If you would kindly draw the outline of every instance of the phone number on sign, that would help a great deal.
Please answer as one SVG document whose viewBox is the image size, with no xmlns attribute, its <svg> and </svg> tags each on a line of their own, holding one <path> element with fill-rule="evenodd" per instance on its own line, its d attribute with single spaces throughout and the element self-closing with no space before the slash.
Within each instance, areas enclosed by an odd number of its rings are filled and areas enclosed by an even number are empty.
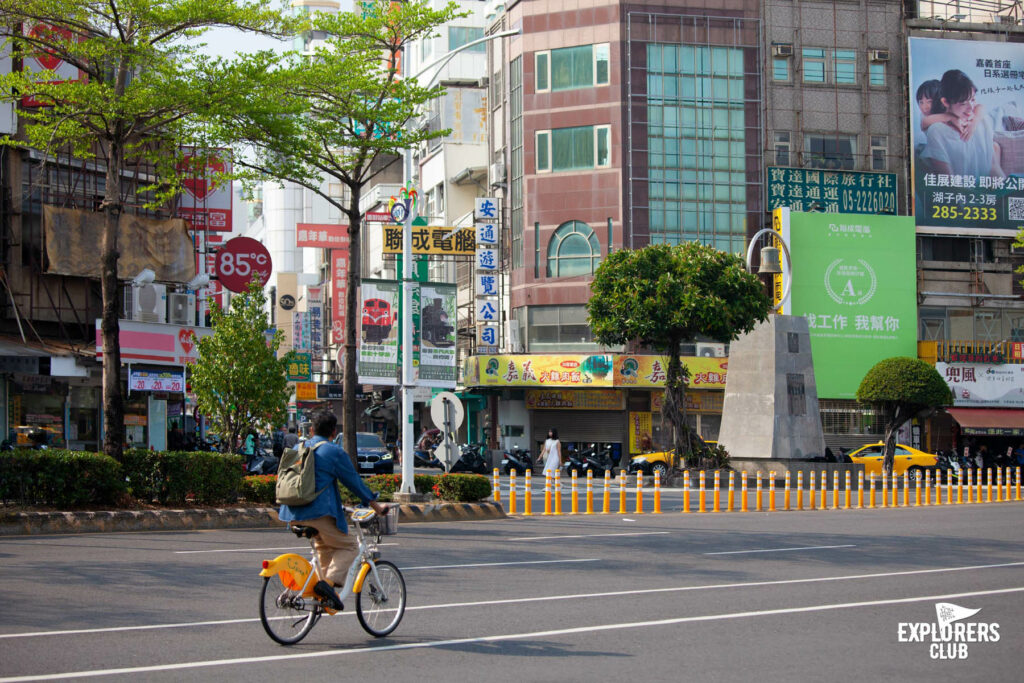
<svg viewBox="0 0 1024 683">
<path fill-rule="evenodd" d="M 973 220 L 997 220 L 998 217 L 996 209 L 991 207 L 964 207 L 960 208 L 953 206 L 932 206 L 933 218 Z"/>
</svg>

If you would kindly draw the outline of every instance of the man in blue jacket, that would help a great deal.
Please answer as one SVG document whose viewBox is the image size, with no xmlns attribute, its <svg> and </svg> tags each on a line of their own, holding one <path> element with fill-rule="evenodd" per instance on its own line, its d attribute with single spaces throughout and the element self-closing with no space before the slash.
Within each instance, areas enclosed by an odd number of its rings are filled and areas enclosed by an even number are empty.
<svg viewBox="0 0 1024 683">
<path fill-rule="evenodd" d="M 314 449 L 315 487 L 319 494 L 312 503 L 302 506 L 281 505 L 279 512 L 280 521 L 293 521 L 317 529 L 318 533 L 312 541 L 326 575 L 314 587 L 314 593 L 335 611 L 343 609 L 342 601 L 351 592 L 359 567 L 349 568 L 358 552 L 357 542 L 347 534 L 347 524 L 337 484 L 338 480 L 362 501 L 381 515 L 387 514 L 387 506 L 376 502 L 377 495 L 365 485 L 355 470 L 347 453 L 331 441 L 337 433 L 337 417 L 327 410 L 313 415 L 313 436 L 305 445 Z M 333 587 L 343 585 L 340 596 Z"/>
</svg>

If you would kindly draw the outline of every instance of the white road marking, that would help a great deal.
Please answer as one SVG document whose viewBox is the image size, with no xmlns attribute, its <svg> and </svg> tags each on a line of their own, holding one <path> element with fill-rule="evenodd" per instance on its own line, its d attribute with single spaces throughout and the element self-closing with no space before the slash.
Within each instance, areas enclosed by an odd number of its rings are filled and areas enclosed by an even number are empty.
<svg viewBox="0 0 1024 683">
<path fill-rule="evenodd" d="M 293 547 L 261 548 L 227 549 L 199 550 L 185 551 L 172 551 L 176 554 L 193 554 L 216 553 L 249 552 L 283 551 L 290 550 L 309 550 L 310 546 L 306 545 L 307 546 Z M 377 546 L 397 546 L 399 543 L 378 543 Z"/>
<path fill-rule="evenodd" d="M 850 544 L 842 545 L 813 546 L 807 547 L 796 547 L 769 549 L 763 549 L 736 551 L 712 552 L 702 554 L 704 555 L 728 555 L 754 553 L 782 552 L 807 550 L 828 549 L 856 547 L 856 545 Z"/>
<path fill-rule="evenodd" d="M 499 642 L 531 638 L 538 639 L 615 630 L 660 627 L 689 623 L 749 618 L 767 616 L 816 612 L 957 599 L 1024 592 L 1023 587 L 857 602 L 815 605 L 809 606 L 672 618 L 659 620 L 592 625 L 549 630 L 367 647 L 230 659 L 192 661 L 170 664 L 97 670 L 90 670 L 0 678 L 0 683 L 12 683 L 28 681 L 55 680 L 76 677 L 93 677 L 183 670 L 213 667 L 264 663 L 382 652 L 447 647 L 466 644 Z"/>
<path fill-rule="evenodd" d="M 590 559 L 545 560 L 541 561 L 518 561 L 493 563 L 461 564 L 405 567 L 401 571 L 455 568 L 491 567 L 502 566 L 525 565 L 574 563 L 599 561 L 599 557 Z"/>
<path fill-rule="evenodd" d="M 517 537 L 504 539 L 510 541 L 524 541 L 541 540 L 582 538 L 603 537 L 628 536 L 661 535 L 672 533 L 665 531 L 656 531 L 654 532 L 632 532 L 591 534 L 571 535 L 542 536 L 524 537 Z"/>
<path fill-rule="evenodd" d="M 630 596 L 649 594 L 801 584 L 933 574 L 1024 566 L 1024 562 L 1012 562 L 995 564 L 913 570 L 905 571 L 794 579 L 657 588 L 581 594 L 542 596 L 456 603 L 446 603 L 407 607 L 407 611 L 475 607 L 510 604 Z M 259 622 L 259 618 L 239 618 L 241 619 L 188 622 L 132 626 L 0 634 L 0 639 L 102 633 L 125 631 L 196 627 Z M 333 616 L 347 616 L 353 613 L 344 612 Z"/>
</svg>

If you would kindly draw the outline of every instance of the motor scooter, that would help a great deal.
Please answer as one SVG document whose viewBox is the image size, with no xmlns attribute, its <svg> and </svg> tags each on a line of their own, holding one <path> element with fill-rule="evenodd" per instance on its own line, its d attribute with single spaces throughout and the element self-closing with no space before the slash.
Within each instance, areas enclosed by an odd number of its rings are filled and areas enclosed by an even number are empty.
<svg viewBox="0 0 1024 683">
<path fill-rule="evenodd" d="M 522 449 L 517 445 L 504 452 L 504 457 L 501 462 L 503 472 L 507 475 L 514 470 L 517 474 L 521 475 L 528 471 L 533 471 L 533 459 L 530 451 Z"/>
<path fill-rule="evenodd" d="M 582 455 L 583 465 L 583 476 L 586 476 L 586 471 L 592 471 L 595 477 L 603 477 L 605 472 L 610 472 L 616 464 L 612 446 L 608 444 L 600 448 L 591 443 L 591 447 L 585 450 Z"/>
<path fill-rule="evenodd" d="M 584 473 L 584 458 L 586 453 L 592 451 L 596 444 L 591 444 L 583 451 L 578 451 L 574 448 L 570 447 L 565 450 L 563 454 L 563 462 L 560 469 L 563 471 L 563 476 L 571 478 L 571 474 L 573 470 L 577 471 L 577 477 Z"/>
<path fill-rule="evenodd" d="M 470 472 L 480 474 L 487 474 L 488 470 L 488 460 L 485 454 L 485 443 L 480 443 L 460 445 L 460 457 L 451 467 L 450 472 Z"/>
</svg>

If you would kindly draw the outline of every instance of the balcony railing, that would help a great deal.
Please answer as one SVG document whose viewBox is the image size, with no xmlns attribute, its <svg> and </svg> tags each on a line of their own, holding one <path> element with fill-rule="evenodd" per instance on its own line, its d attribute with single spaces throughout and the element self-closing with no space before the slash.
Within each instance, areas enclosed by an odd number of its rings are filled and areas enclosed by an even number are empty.
<svg viewBox="0 0 1024 683">
<path fill-rule="evenodd" d="M 1024 342 L 998 341 L 956 340 L 941 340 L 939 341 L 924 341 L 918 342 L 918 357 L 930 362 L 996 363 L 1024 363 Z"/>
</svg>

